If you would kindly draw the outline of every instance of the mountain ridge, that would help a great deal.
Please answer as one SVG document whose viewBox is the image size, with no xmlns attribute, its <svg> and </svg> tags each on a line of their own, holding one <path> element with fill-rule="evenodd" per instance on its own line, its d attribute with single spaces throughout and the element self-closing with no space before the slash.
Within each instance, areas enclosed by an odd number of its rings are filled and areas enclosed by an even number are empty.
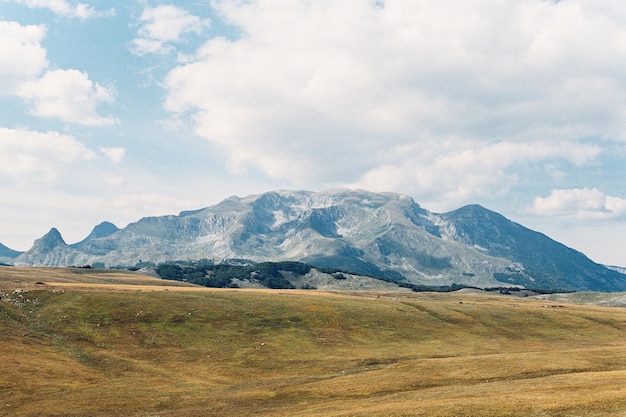
<svg viewBox="0 0 626 417">
<path fill-rule="evenodd" d="M 23 253 L 24 252 L 17 251 L 10 248 L 0 243 L 0 263 L 10 262 L 17 257 Z"/>
<path fill-rule="evenodd" d="M 110 222 L 104 221 L 94 227 L 90 233 L 86 238 L 79 242 L 69 245 L 72 247 L 79 250 L 91 240 L 98 238 L 106 237 L 120 230 L 117 226 Z"/>
<path fill-rule="evenodd" d="M 437 214 L 424 209 L 409 196 L 392 193 L 375 193 L 363 190 L 335 189 L 318 192 L 281 190 L 241 197 L 232 196 L 212 206 L 173 215 L 145 217 L 121 229 L 108 222 L 97 225 L 89 236 L 76 244 L 67 245 L 56 229 L 37 241 L 32 248 L 12 259 L 14 264 L 57 266 L 99 264 L 107 266 L 131 266 L 141 262 L 159 263 L 174 260 L 246 258 L 256 262 L 271 261 L 299 261 L 322 267 L 341 268 L 352 272 L 421 285 L 465 284 L 480 287 L 506 285 L 571 290 L 592 290 L 615 291 L 626 290 L 626 276 L 591 261 L 583 254 L 478 205 L 468 205 L 447 213 Z"/>
</svg>

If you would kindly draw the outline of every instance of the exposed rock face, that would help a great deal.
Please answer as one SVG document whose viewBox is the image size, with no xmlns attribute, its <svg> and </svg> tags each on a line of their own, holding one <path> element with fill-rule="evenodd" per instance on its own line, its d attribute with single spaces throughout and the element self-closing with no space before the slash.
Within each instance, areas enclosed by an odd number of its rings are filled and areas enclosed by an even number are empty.
<svg viewBox="0 0 626 417">
<path fill-rule="evenodd" d="M 607 289 L 619 287 L 624 288 L 625 276 L 616 275 L 614 271 L 591 261 L 583 254 L 557 242 L 542 234 L 525 228 L 505 218 L 501 215 L 476 205 L 471 205 L 441 216 L 450 238 L 468 245 L 472 245 L 493 256 L 509 259 L 524 266 L 525 277 L 513 270 L 499 278 L 506 282 L 514 282 L 531 288 L 539 283 L 542 287 L 572 289 Z"/>
<path fill-rule="evenodd" d="M 73 248 L 81 250 L 85 246 L 92 240 L 95 239 L 107 237 L 120 230 L 117 226 L 109 222 L 105 221 L 95 226 L 91 233 L 82 241 L 71 245 Z"/>
<path fill-rule="evenodd" d="M 48 233 L 41 238 L 35 241 L 30 249 L 15 259 L 16 264 L 29 265 L 48 265 L 52 266 L 67 265 L 71 265 L 73 259 L 81 253 L 73 249 L 65 243 L 60 233 L 56 228 L 52 228 Z"/>
<path fill-rule="evenodd" d="M 619 291 L 626 289 L 625 276 L 593 262 L 580 253 L 479 206 L 467 206 L 446 214 L 432 213 L 422 208 L 409 197 L 400 194 L 347 190 L 330 190 L 325 192 L 279 191 L 245 197 L 231 197 L 214 206 L 169 216 L 143 218 L 121 230 L 109 223 L 100 224 L 85 240 L 68 247 L 55 229 L 34 244 L 32 249 L 14 259 L 15 264 L 48 265 L 82 265 L 101 262 L 107 265 L 134 265 L 140 261 L 162 262 L 167 260 L 241 258 L 257 261 L 293 260 L 419 284 L 442 285 L 455 283 L 479 286 L 523 285 L 536 288 Z"/>
</svg>

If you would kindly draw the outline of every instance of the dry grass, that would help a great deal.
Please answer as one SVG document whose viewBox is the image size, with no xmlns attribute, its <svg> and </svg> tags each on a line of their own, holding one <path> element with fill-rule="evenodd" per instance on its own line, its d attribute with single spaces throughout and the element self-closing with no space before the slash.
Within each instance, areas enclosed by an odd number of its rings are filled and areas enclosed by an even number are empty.
<svg viewBox="0 0 626 417">
<path fill-rule="evenodd" d="M 9 290 L 18 288 L 29 289 L 73 287 L 75 289 L 93 289 L 97 286 L 101 289 L 113 288 L 120 289 L 135 289 L 139 290 L 162 289 L 170 287 L 179 287 L 199 288 L 194 285 L 176 281 L 167 281 L 142 274 L 125 270 L 107 269 L 57 268 L 29 267 L 0 267 L 0 290 Z"/>
<path fill-rule="evenodd" d="M 0 290 L 4 294 L 0 306 L 0 415 L 15 416 L 314 416 L 626 416 L 626 310 L 564 304 L 559 308 L 549 302 L 484 295 L 407 293 L 397 294 L 294 291 L 211 290 L 170 287 L 166 292 L 151 278 L 131 274 L 111 276 L 102 272 L 77 274 L 66 270 L 0 268 Z M 92 284 L 77 290 L 66 284 Z M 34 282 L 66 283 L 48 287 Z M 126 291 L 113 290 L 121 284 Z"/>
</svg>

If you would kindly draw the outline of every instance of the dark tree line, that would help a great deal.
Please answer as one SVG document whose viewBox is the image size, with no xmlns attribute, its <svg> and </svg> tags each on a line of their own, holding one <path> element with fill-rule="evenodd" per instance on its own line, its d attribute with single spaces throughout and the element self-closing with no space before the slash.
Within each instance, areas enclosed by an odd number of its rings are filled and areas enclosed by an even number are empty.
<svg viewBox="0 0 626 417">
<path fill-rule="evenodd" d="M 311 265 L 298 262 L 265 262 L 247 265 L 214 264 L 210 261 L 198 261 L 196 262 L 166 263 L 158 265 L 155 269 L 158 276 L 165 279 L 184 281 L 204 286 L 221 288 L 234 287 L 233 279 L 246 280 L 256 280 L 266 287 L 274 289 L 289 289 L 296 288 L 284 276 L 283 272 L 288 272 L 296 276 L 306 275 L 312 269 Z"/>
<path fill-rule="evenodd" d="M 242 260 L 233 264 L 215 264 L 209 260 L 201 260 L 197 261 L 184 261 L 163 263 L 156 266 L 155 270 L 158 276 L 164 279 L 183 281 L 208 287 L 225 288 L 235 288 L 239 286 L 233 280 L 243 280 L 256 281 L 269 288 L 276 289 L 292 289 L 296 287 L 284 276 L 289 274 L 295 277 L 305 275 L 310 272 L 313 266 L 305 263 L 288 261 L 282 262 L 268 262 L 254 263 Z M 385 281 L 394 283 L 401 287 L 409 288 L 416 292 L 452 292 L 467 288 L 471 288 L 508 295 L 516 295 L 524 290 L 536 293 L 544 293 L 563 292 L 563 290 L 537 289 L 508 287 L 480 288 L 462 284 L 455 284 L 435 286 L 424 285 L 401 282 L 387 278 L 372 277 Z M 346 279 L 345 274 L 351 274 L 341 269 L 327 268 L 315 268 L 321 272 L 329 274 L 338 280 Z"/>
</svg>

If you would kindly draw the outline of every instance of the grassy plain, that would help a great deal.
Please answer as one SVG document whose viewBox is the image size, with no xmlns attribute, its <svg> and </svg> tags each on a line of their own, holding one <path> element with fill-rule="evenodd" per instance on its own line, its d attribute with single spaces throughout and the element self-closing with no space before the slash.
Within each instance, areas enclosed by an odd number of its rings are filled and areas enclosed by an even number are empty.
<svg viewBox="0 0 626 417">
<path fill-rule="evenodd" d="M 495 416 L 626 416 L 626 309 L 599 307 L 480 294 L 333 292 L 285 290 L 217 290 L 181 286 L 132 273 L 8 267 L 0 269 L 0 416 Z"/>
</svg>

